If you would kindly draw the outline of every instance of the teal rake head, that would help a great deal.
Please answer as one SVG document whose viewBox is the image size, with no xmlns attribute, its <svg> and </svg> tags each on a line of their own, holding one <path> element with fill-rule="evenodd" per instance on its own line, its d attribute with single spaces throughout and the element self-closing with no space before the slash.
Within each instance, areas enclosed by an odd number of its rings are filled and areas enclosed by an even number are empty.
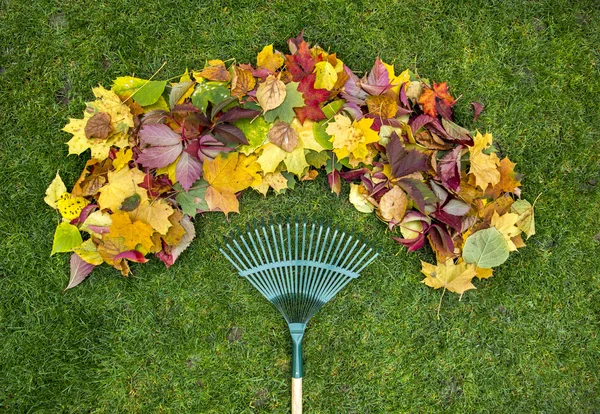
<svg viewBox="0 0 600 414">
<path fill-rule="evenodd" d="M 358 237 L 345 231 L 322 224 L 309 224 L 305 221 L 289 223 L 274 223 L 257 225 L 226 240 L 220 251 L 234 266 L 241 276 L 246 278 L 258 291 L 278 309 L 288 323 L 293 342 L 292 355 L 292 377 L 297 380 L 303 377 L 302 358 L 302 339 L 306 324 L 313 315 L 376 258 L 378 254 Z M 301 381 L 293 381 L 293 412 L 300 412 L 296 405 L 301 403 Z M 299 403 L 296 387 L 300 387 Z"/>
</svg>

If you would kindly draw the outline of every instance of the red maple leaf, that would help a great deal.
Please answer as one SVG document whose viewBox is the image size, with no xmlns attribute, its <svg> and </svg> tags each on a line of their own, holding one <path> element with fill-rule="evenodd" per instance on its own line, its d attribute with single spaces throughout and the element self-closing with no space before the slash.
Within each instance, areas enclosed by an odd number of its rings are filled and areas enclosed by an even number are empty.
<svg viewBox="0 0 600 414">
<path fill-rule="evenodd" d="M 286 66 L 288 70 L 292 75 L 293 81 L 298 82 L 313 72 L 315 64 L 323 59 L 319 56 L 316 60 L 312 57 L 307 43 L 303 40 L 298 46 L 297 51 L 292 55 L 286 55 Z"/>
<path fill-rule="evenodd" d="M 298 86 L 298 91 L 302 93 L 304 98 L 305 106 L 301 108 L 296 108 L 294 109 L 299 120 L 303 123 L 306 118 L 316 121 L 326 118 L 319 105 L 321 103 L 327 101 L 330 92 L 325 89 L 314 89 L 314 83 L 316 78 L 316 74 L 309 74 L 301 80 Z"/>
<path fill-rule="evenodd" d="M 438 113 L 449 120 L 452 116 L 451 107 L 455 104 L 455 100 L 448 92 L 447 83 L 444 82 L 437 84 L 434 81 L 433 85 L 433 89 L 428 88 L 424 90 L 418 102 L 423 105 L 423 109 L 424 113 L 433 117 L 437 117 Z"/>
</svg>

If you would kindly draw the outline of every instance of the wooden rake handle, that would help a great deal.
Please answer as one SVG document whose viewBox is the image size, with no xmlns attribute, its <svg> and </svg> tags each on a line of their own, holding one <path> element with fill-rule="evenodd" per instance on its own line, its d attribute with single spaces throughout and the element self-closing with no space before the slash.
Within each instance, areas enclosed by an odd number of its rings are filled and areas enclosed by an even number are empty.
<svg viewBox="0 0 600 414">
<path fill-rule="evenodd" d="M 292 378 L 292 414 L 302 414 L 302 378 Z"/>
</svg>

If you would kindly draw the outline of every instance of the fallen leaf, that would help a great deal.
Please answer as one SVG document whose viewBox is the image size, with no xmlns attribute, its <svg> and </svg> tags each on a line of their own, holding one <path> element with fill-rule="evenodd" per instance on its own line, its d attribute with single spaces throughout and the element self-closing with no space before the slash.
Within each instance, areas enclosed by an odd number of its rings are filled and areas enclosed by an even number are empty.
<svg viewBox="0 0 600 414">
<path fill-rule="evenodd" d="M 354 206 L 358 211 L 365 213 L 372 213 L 375 207 L 368 199 L 368 192 L 366 188 L 361 184 L 357 184 L 351 183 L 350 188 L 349 200 Z"/>
<path fill-rule="evenodd" d="M 129 212 L 129 215 L 132 221 L 139 220 L 151 226 L 156 231 L 164 236 L 172 225 L 168 218 L 173 214 L 174 210 L 165 200 L 160 198 L 151 201 L 146 198 L 142 200 L 139 206 L 136 210 Z"/>
<path fill-rule="evenodd" d="M 470 163 L 469 174 L 473 174 L 477 186 L 484 190 L 488 187 L 488 185 L 494 186 L 500 182 L 500 173 L 497 168 L 499 164 L 499 160 L 495 153 L 485 154 L 483 151 L 489 147 L 492 143 L 492 135 L 487 133 L 483 136 L 478 130 L 476 135 L 473 139 L 474 145 L 469 147 L 470 157 Z"/>
<path fill-rule="evenodd" d="M 235 97 L 241 100 L 242 97 L 246 96 L 248 92 L 253 90 L 256 84 L 256 80 L 252 75 L 251 71 L 234 66 L 233 71 L 233 75 L 231 83 L 231 96 Z"/>
<path fill-rule="evenodd" d="M 314 71 L 316 76 L 315 79 L 314 87 L 318 89 L 325 89 L 331 91 L 336 84 L 338 78 L 338 74 L 332 64 L 326 61 L 322 61 L 315 64 Z"/>
<path fill-rule="evenodd" d="M 154 244 L 151 237 L 155 230 L 149 225 L 139 220 L 131 221 L 129 214 L 122 211 L 116 211 L 111 215 L 112 223 L 110 230 L 109 237 L 123 237 L 126 250 L 135 250 L 138 245 L 140 245 L 146 250 L 151 250 Z"/>
<path fill-rule="evenodd" d="M 224 81 L 226 82 L 230 80 L 230 74 L 225 65 L 223 61 L 216 59 L 218 60 L 210 60 L 207 67 L 197 74 L 198 75 L 208 80 L 213 81 Z"/>
<path fill-rule="evenodd" d="M 346 115 L 336 115 L 333 122 L 329 123 L 326 129 L 327 134 L 332 135 L 333 151 L 340 160 L 349 156 L 349 162 L 351 166 L 356 167 L 362 162 L 366 161 L 369 154 L 369 150 L 366 145 L 379 141 L 379 136 L 371 127 L 373 123 L 373 119 L 363 118 L 358 121 L 351 121 Z"/>
<path fill-rule="evenodd" d="M 474 265 L 465 263 L 461 261 L 454 263 L 454 259 L 449 259 L 444 262 L 434 265 L 421 261 L 422 267 L 421 271 L 426 277 L 422 282 L 435 289 L 443 288 L 451 292 L 457 293 L 462 295 L 465 291 L 476 288 L 471 281 L 477 274 Z"/>
<path fill-rule="evenodd" d="M 77 227 L 66 222 L 61 222 L 57 227 L 55 231 L 52 248 L 51 255 L 62 252 L 67 252 L 74 251 L 72 250 L 83 243 L 81 235 Z"/>
<path fill-rule="evenodd" d="M 408 202 L 408 199 L 404 191 L 397 186 L 393 186 L 391 190 L 384 194 L 379 201 L 379 210 L 384 220 L 391 221 L 400 222 L 403 218 L 405 214 Z"/>
<path fill-rule="evenodd" d="M 66 187 L 57 170 L 56 176 L 46 190 L 44 200 L 49 206 L 55 209 L 59 209 L 58 208 L 57 202 L 63 194 L 67 192 Z"/>
<path fill-rule="evenodd" d="M 513 251 L 517 250 L 517 248 L 512 240 L 512 238 L 520 234 L 522 230 L 518 228 L 516 224 L 519 218 L 519 215 L 515 213 L 507 213 L 501 216 L 494 212 L 491 222 L 491 226 L 496 228 L 502 235 L 508 246 L 509 251 Z M 492 267 L 490 266 L 483 266 L 486 267 Z"/>
<path fill-rule="evenodd" d="M 386 95 L 373 95 L 366 98 L 366 102 L 370 114 L 376 115 L 384 119 L 394 118 L 396 116 L 398 109 L 398 105 L 394 99 Z"/>
<path fill-rule="evenodd" d="M 106 139 L 112 132 L 112 127 L 110 123 L 110 115 L 104 112 L 98 112 L 91 117 L 86 124 L 84 130 L 86 138 L 89 139 L 93 138 Z"/>
<path fill-rule="evenodd" d="M 264 82 L 259 85 L 256 94 L 257 99 L 260 105 L 265 112 L 276 108 L 284 102 L 287 91 L 284 83 L 273 75 L 269 75 Z"/>
<path fill-rule="evenodd" d="M 294 108 L 300 108 L 304 106 L 304 99 L 302 94 L 298 90 L 299 83 L 291 82 L 285 85 L 286 89 L 286 93 L 285 98 L 281 104 L 276 108 L 265 112 L 264 116 L 264 120 L 268 122 L 272 122 L 277 118 L 284 122 L 291 123 L 296 114 L 295 113 Z"/>
<path fill-rule="evenodd" d="M 82 259 L 75 253 L 72 253 L 70 261 L 70 279 L 67 287 L 63 290 L 63 294 L 67 290 L 72 288 L 80 284 L 91 273 L 95 266 L 86 262 Z"/>
<path fill-rule="evenodd" d="M 137 168 L 130 169 L 126 167 L 118 171 L 109 171 L 107 175 L 108 179 L 108 183 L 99 190 L 100 196 L 96 199 L 101 209 L 109 209 L 113 211 L 117 211 L 124 201 L 126 199 L 139 192 L 144 192 L 146 191 L 137 185 L 144 182 L 145 174 Z"/>
<path fill-rule="evenodd" d="M 511 212 L 518 214 L 518 218 L 516 222 L 517 227 L 524 232 L 528 238 L 535 234 L 535 228 L 534 207 L 526 200 L 522 199 L 514 202 L 511 207 Z"/>
<path fill-rule="evenodd" d="M 269 141 L 274 144 L 286 151 L 290 152 L 297 146 L 298 142 L 298 135 L 296 131 L 292 128 L 290 124 L 282 121 L 276 121 L 268 133 Z"/>
<path fill-rule="evenodd" d="M 444 82 L 437 84 L 434 81 L 433 88 L 425 88 L 417 103 L 422 104 L 424 113 L 432 117 L 437 117 L 439 108 L 443 108 L 443 114 L 444 118 L 450 118 L 452 117 L 446 116 L 449 110 L 451 116 L 451 107 L 455 104 L 455 99 L 449 94 L 446 82 Z"/>
<path fill-rule="evenodd" d="M 278 52 L 274 52 L 273 48 L 273 44 L 264 47 L 261 52 L 258 53 L 257 58 L 257 68 L 265 68 L 271 72 L 275 72 L 282 66 L 284 62 L 284 58 L 282 54 Z"/>
<path fill-rule="evenodd" d="M 462 255 L 466 263 L 472 263 L 481 268 L 492 268 L 500 265 L 508 259 L 509 253 L 509 247 L 505 239 L 498 229 L 491 227 L 490 228 L 477 231 L 469 236 L 464 243 Z"/>
<path fill-rule="evenodd" d="M 407 150 L 396 133 L 393 132 L 386 147 L 388 157 L 392 168 L 392 173 L 395 178 L 399 178 L 421 171 L 428 171 L 429 167 L 427 163 L 428 158 L 427 155 L 417 150 Z"/>
<path fill-rule="evenodd" d="M 133 152 L 131 148 L 127 147 L 128 148 L 122 148 L 118 151 L 114 160 L 112 164 L 115 169 L 115 171 L 117 171 L 121 169 L 131 161 L 133 156 Z"/>
</svg>

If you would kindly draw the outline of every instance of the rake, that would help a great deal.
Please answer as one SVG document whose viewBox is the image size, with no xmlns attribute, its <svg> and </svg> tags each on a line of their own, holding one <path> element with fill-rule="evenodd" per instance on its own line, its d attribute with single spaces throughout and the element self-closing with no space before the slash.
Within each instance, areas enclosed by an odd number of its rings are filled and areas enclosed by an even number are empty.
<svg viewBox="0 0 600 414">
<path fill-rule="evenodd" d="M 302 340 L 307 323 L 314 314 L 377 257 L 378 253 L 368 246 L 356 236 L 345 231 L 326 225 L 296 221 L 292 223 L 273 223 L 267 224 L 263 221 L 261 226 L 247 227 L 245 232 L 238 232 L 234 237 L 225 239 L 224 244 L 219 250 L 233 265 L 242 277 L 246 278 L 257 290 L 279 310 L 288 324 L 292 341 L 292 414 L 302 413 L 302 380 L 303 374 L 302 351 Z"/>
</svg>

